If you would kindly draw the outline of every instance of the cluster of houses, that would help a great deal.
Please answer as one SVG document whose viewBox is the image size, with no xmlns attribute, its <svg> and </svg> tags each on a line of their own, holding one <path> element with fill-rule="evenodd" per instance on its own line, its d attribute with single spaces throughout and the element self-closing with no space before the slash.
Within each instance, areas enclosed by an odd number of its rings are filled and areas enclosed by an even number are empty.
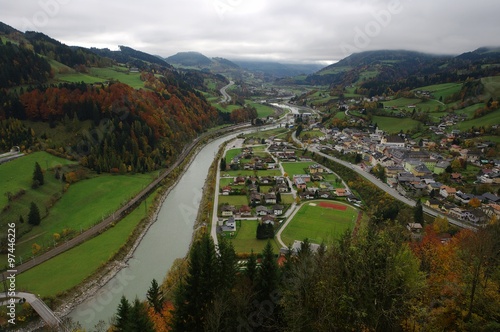
<svg viewBox="0 0 500 332">
<path fill-rule="evenodd" d="M 237 208 L 233 205 L 221 203 L 220 212 L 221 218 L 228 218 L 225 224 L 221 219 L 221 226 L 223 231 L 236 231 L 236 225 L 233 218 L 248 218 L 259 217 L 263 223 L 273 223 L 277 222 L 277 218 L 283 215 L 287 207 L 281 204 L 281 193 L 286 193 L 290 191 L 286 179 L 282 176 L 278 176 L 274 177 L 268 176 L 257 177 L 253 176 L 239 176 L 234 178 L 232 185 L 223 187 L 221 191 L 222 197 L 233 194 L 243 194 L 241 187 L 245 187 L 245 196 L 247 193 L 250 201 L 248 205 L 243 205 Z M 271 187 L 267 193 L 260 193 L 260 185 L 270 186 Z M 252 213 L 252 206 L 254 209 L 254 213 Z M 223 202 L 223 198 L 219 199 Z"/>
<path fill-rule="evenodd" d="M 334 128 L 325 132 L 324 142 L 316 141 L 321 144 L 324 150 L 336 150 L 343 153 L 356 153 L 361 155 L 365 166 L 365 170 L 369 171 L 375 165 L 383 165 L 386 171 L 387 183 L 398 190 L 402 195 L 416 197 L 431 196 L 430 206 L 438 209 L 456 219 L 476 223 L 485 222 L 494 215 L 500 216 L 500 198 L 493 193 L 487 193 L 475 196 L 479 201 L 481 206 L 473 207 L 468 205 L 468 201 L 464 197 L 473 197 L 472 193 L 463 193 L 456 189 L 453 183 L 458 187 L 463 183 L 462 175 L 458 172 L 450 172 L 453 160 L 460 160 L 460 162 L 481 167 L 475 182 L 496 185 L 500 184 L 500 160 L 483 159 L 485 152 L 495 143 L 487 142 L 477 143 L 469 148 L 464 148 L 451 144 L 456 134 L 451 134 L 437 143 L 424 140 L 418 142 L 407 138 L 403 135 L 386 135 L 382 130 L 366 131 L 348 128 L 341 131 Z M 449 177 L 448 185 L 439 182 L 439 175 L 446 172 Z M 441 149 L 446 153 L 434 152 Z M 453 158 L 448 157 L 453 154 Z"/>
<path fill-rule="evenodd" d="M 274 158 L 270 157 L 262 157 L 254 155 L 252 147 L 247 147 L 242 150 L 242 152 L 233 158 L 230 162 L 229 167 L 233 170 L 237 170 L 241 169 L 248 170 L 261 170 L 274 169 L 278 167 L 277 163 L 275 162 Z M 244 159 L 250 160 L 250 162 L 241 163 L 241 160 Z"/>
</svg>

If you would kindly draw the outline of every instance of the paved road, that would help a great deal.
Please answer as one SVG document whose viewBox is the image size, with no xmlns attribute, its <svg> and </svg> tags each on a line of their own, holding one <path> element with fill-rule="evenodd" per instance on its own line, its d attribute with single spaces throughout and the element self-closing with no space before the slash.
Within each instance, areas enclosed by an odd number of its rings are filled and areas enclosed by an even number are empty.
<svg viewBox="0 0 500 332">
<path fill-rule="evenodd" d="M 62 327 L 62 322 L 54 313 L 43 301 L 33 294 L 24 292 L 17 292 L 15 297 L 20 299 L 24 298 L 46 323 L 46 324 L 54 328 L 58 327 L 64 331 L 64 327 Z M 11 298 L 5 293 L 0 293 L 0 299 Z"/>
<path fill-rule="evenodd" d="M 221 88 L 220 91 L 222 95 L 221 103 L 226 103 L 232 100 L 231 96 L 226 92 L 227 89 L 233 85 L 234 85 L 234 82 L 232 81 L 230 81 L 229 84 Z"/>
</svg>

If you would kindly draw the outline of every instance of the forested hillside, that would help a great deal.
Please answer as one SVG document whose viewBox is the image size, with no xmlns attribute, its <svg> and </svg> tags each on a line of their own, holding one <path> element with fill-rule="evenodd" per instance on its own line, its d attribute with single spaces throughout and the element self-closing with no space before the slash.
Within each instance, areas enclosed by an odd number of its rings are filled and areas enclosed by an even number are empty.
<svg viewBox="0 0 500 332">
<path fill-rule="evenodd" d="M 51 75 L 51 68 L 49 63 L 43 58 L 34 53 L 26 44 L 17 45 L 11 42 L 8 42 L 0 44 L 0 88 L 8 88 L 20 85 L 46 82 Z"/>
<path fill-rule="evenodd" d="M 82 165 L 99 172 L 146 172 L 166 166 L 173 161 L 184 146 L 200 133 L 214 125 L 221 119 L 217 110 L 209 105 L 202 95 L 195 90 L 165 61 L 154 56 L 122 46 L 120 52 L 92 51 L 67 46 L 43 34 L 35 32 L 22 33 L 3 25 L 5 34 L 0 45 L 0 88 L 0 127 L 3 133 L 0 143 L 0 149 L 7 150 L 14 145 L 20 145 L 23 151 L 45 149 L 61 156 L 81 161 Z M 137 90 L 126 84 L 118 82 L 103 82 L 95 84 L 57 82 L 55 68 L 50 65 L 56 64 L 66 72 L 73 70 L 76 78 L 91 68 L 119 64 L 118 60 L 123 59 L 128 66 L 138 65 L 141 69 L 140 78 L 145 88 Z M 61 128 L 66 134 L 73 131 L 74 135 L 63 134 L 69 139 L 61 141 Z M 45 128 L 43 132 L 37 132 L 32 128 Z M 190 81 L 196 80 L 196 74 L 191 74 Z"/>
</svg>

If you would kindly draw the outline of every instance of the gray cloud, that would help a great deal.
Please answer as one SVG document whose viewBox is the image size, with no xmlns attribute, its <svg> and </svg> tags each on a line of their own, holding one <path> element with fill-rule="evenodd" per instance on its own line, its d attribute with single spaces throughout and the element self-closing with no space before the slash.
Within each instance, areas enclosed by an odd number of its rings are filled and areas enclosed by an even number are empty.
<svg viewBox="0 0 500 332">
<path fill-rule="evenodd" d="M 140 2 L 121 1 L 33 0 L 13 1 L 1 0 L 0 20 L 20 30 L 37 30 L 70 45 L 105 47 L 116 49 L 118 45 L 125 45 L 165 57 L 181 51 L 195 50 L 210 56 L 219 56 L 231 58 L 259 58 L 292 62 L 307 61 L 336 61 L 353 52 L 378 49 L 405 49 L 442 54 L 457 54 L 483 46 L 494 46 L 499 44 L 496 34 L 500 29 L 500 21 L 495 17 L 500 9 L 500 2 L 493 0 L 466 1 L 462 0 L 385 0 L 318 0 L 311 2 L 292 0 L 190 0 L 182 1 L 160 0 L 147 0 Z"/>
</svg>

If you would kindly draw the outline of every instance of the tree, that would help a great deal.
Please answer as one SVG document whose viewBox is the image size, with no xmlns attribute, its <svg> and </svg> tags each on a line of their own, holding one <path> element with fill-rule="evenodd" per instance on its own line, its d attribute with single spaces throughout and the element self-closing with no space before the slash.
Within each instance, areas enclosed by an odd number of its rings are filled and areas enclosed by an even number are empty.
<svg viewBox="0 0 500 332">
<path fill-rule="evenodd" d="M 249 257 L 247 261 L 246 266 L 245 275 L 253 284 L 257 274 L 257 261 L 256 256 L 253 251 L 253 248 Z"/>
<path fill-rule="evenodd" d="M 267 300 L 271 297 L 274 292 L 278 290 L 279 280 L 279 269 L 277 264 L 275 255 L 270 241 L 268 241 L 262 253 L 262 259 L 261 264 L 258 270 L 257 279 L 257 284 L 258 298 L 261 300 Z"/>
<path fill-rule="evenodd" d="M 224 158 L 222 158 L 220 164 L 220 170 L 222 171 L 226 171 L 227 165 L 226 159 Z"/>
<path fill-rule="evenodd" d="M 478 198 L 474 197 L 467 203 L 471 206 L 471 207 L 476 208 L 481 206 L 481 202 Z"/>
<path fill-rule="evenodd" d="M 44 184 L 44 176 L 41 168 L 37 161 L 36 163 L 35 161 L 35 167 L 32 180 L 33 180 L 32 184 L 32 188 L 34 188 L 35 189 Z"/>
<path fill-rule="evenodd" d="M 40 224 L 41 220 L 39 209 L 37 205 L 33 202 L 31 202 L 30 209 L 28 216 L 28 223 L 32 225 L 36 226 Z"/>
<path fill-rule="evenodd" d="M 424 216 L 422 204 L 420 200 L 421 199 L 418 199 L 414 208 L 414 222 L 417 223 L 423 224 L 424 222 Z"/>
<path fill-rule="evenodd" d="M 277 203 L 281 203 L 282 199 L 281 197 L 281 193 L 278 191 L 276 194 L 276 201 Z"/>
<path fill-rule="evenodd" d="M 117 309 L 117 312 L 114 318 L 115 322 L 114 323 L 114 331 L 121 332 L 126 332 L 131 331 L 131 322 L 130 324 L 131 316 L 131 306 L 128 300 L 122 295 L 120 302 Z"/>
<path fill-rule="evenodd" d="M 154 332 L 154 328 L 153 324 L 148 315 L 146 306 L 136 297 L 134 304 L 131 308 L 129 318 L 128 320 L 131 326 L 131 327 L 128 331 L 153 332 Z"/>
<path fill-rule="evenodd" d="M 156 280 L 154 278 L 151 283 L 151 285 L 147 292 L 147 299 L 151 307 L 153 307 L 156 313 L 160 313 L 162 309 L 163 300 L 163 296 L 158 284 Z"/>
<path fill-rule="evenodd" d="M 297 138 L 298 138 L 303 130 L 303 128 L 302 124 L 299 124 L 297 128 L 295 133 Z"/>
<path fill-rule="evenodd" d="M 205 323 L 206 315 L 207 311 L 215 296 L 218 285 L 214 280 L 218 281 L 215 251 L 215 247 L 212 239 L 205 233 L 202 238 L 194 243 L 189 254 L 189 265 L 187 275 L 175 294 L 175 311 L 173 319 L 173 326 L 175 331 L 203 331 Z"/>
</svg>

